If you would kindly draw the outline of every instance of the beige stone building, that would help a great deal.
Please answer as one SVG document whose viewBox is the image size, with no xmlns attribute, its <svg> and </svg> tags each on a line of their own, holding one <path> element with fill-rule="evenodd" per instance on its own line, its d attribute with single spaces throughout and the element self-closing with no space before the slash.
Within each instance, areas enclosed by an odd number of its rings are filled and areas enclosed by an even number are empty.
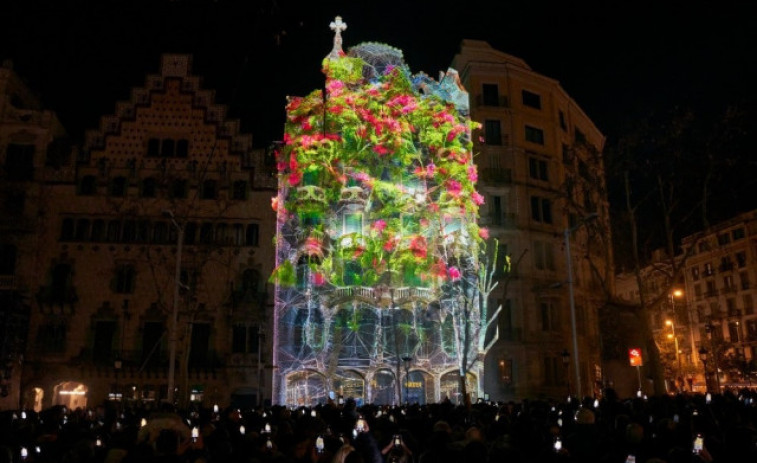
<svg viewBox="0 0 757 463">
<path fill-rule="evenodd" d="M 15 72 L 11 62 L 7 61 L 0 68 L 0 350 L 0 409 L 16 408 L 19 404 L 21 371 L 23 364 L 23 356 L 26 345 L 28 322 L 35 282 L 29 275 L 29 270 L 38 255 L 37 243 L 34 238 L 43 225 L 44 218 L 38 213 L 46 198 L 46 191 L 37 181 L 41 172 L 58 163 L 59 159 L 71 156 L 71 147 L 64 130 L 54 112 L 44 109 L 39 99 L 25 84 Z"/>
<path fill-rule="evenodd" d="M 482 210 L 482 222 L 499 241 L 501 250 L 509 256 L 509 271 L 501 271 L 497 298 L 502 307 L 498 329 L 499 339 L 486 358 L 485 392 L 494 400 L 541 395 L 591 394 L 602 378 L 597 312 L 612 291 L 612 260 L 602 152 L 605 139 L 586 114 L 555 80 L 535 72 L 521 59 L 494 49 L 484 42 L 465 39 L 453 62 L 471 99 L 471 117 L 483 125 L 476 145 L 480 192 L 487 198 Z M 570 236 L 578 357 L 575 363 L 572 330 L 569 276 L 564 238 Z M 579 371 L 577 379 L 575 368 L 577 362 Z"/>
<path fill-rule="evenodd" d="M 37 206 L 29 215 L 38 218 L 37 228 L 27 238 L 33 251 L 18 258 L 24 293 L 31 308 L 27 351 L 23 366 L 21 405 L 38 408 L 60 403 L 76 407 L 106 400 L 155 402 L 169 397 L 172 376 L 176 401 L 184 406 L 188 401 L 227 404 L 231 401 L 251 404 L 271 395 L 265 366 L 271 340 L 266 330 L 270 290 L 266 282 L 273 262 L 274 217 L 269 204 L 275 186 L 264 152 L 252 150 L 252 136 L 239 133 L 238 121 L 228 120 L 225 107 L 214 102 L 214 92 L 202 88 L 200 78 L 193 75 L 190 55 L 164 55 L 158 73 L 147 76 L 144 86 L 132 90 L 130 100 L 117 102 L 114 114 L 102 117 L 99 128 L 86 134 L 84 145 L 77 156 L 48 162 L 41 154 L 54 136 L 39 139 L 33 160 L 34 172 L 30 182 Z M 175 371 L 168 368 L 173 344 L 175 348 Z M 171 337 L 174 315 L 176 319 L 176 337 Z"/>
</svg>

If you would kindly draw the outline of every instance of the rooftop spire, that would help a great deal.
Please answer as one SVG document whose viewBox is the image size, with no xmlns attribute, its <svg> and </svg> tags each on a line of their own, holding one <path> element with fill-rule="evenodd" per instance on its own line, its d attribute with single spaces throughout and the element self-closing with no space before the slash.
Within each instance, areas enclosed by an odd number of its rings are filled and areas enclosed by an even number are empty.
<svg viewBox="0 0 757 463">
<path fill-rule="evenodd" d="M 334 59 L 339 57 L 343 53 L 342 46 L 342 41 L 341 32 L 347 29 L 347 24 L 343 22 L 341 16 L 336 16 L 334 21 L 331 22 L 329 28 L 335 32 L 333 43 L 333 47 L 331 51 L 328 56 L 328 58 Z"/>
</svg>

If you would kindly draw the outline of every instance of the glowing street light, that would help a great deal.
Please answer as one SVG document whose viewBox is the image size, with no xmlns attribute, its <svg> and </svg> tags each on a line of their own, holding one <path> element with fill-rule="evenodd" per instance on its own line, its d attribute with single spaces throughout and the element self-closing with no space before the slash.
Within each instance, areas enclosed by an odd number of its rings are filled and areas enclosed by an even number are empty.
<svg viewBox="0 0 757 463">
<path fill-rule="evenodd" d="M 676 334 L 675 323 L 671 320 L 666 320 L 666 325 L 671 327 L 672 333 L 667 335 L 668 339 L 673 339 L 674 343 L 676 358 L 678 366 L 678 373 L 680 374 L 682 370 L 681 365 L 681 361 L 680 357 L 678 339 Z"/>
</svg>

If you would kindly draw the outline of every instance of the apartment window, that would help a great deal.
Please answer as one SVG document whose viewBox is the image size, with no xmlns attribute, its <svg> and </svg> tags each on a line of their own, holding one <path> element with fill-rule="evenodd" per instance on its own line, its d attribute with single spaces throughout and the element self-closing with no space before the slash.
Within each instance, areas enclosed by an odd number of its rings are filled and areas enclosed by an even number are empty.
<svg viewBox="0 0 757 463">
<path fill-rule="evenodd" d="M 754 313 L 754 309 L 752 295 L 750 294 L 744 294 L 742 297 L 742 301 L 744 312 L 747 315 L 751 315 Z"/>
<path fill-rule="evenodd" d="M 176 144 L 176 157 L 181 158 L 187 158 L 188 156 L 188 145 L 189 143 L 187 139 L 179 139 Z"/>
<path fill-rule="evenodd" d="M 105 224 L 103 220 L 97 219 L 92 222 L 92 226 L 90 240 L 93 242 L 98 242 L 103 241 L 104 237 L 105 228 Z"/>
<path fill-rule="evenodd" d="M 563 131 L 567 130 L 567 126 L 564 112 L 561 110 L 558 111 L 559 120 L 559 124 L 561 128 Z"/>
<path fill-rule="evenodd" d="M 524 106 L 526 106 L 537 109 L 541 109 L 541 95 L 526 90 L 522 90 L 522 101 Z"/>
<path fill-rule="evenodd" d="M 705 263 L 704 266 L 704 274 L 707 276 L 711 276 L 715 273 L 713 271 L 712 264 L 710 263 Z"/>
<path fill-rule="evenodd" d="M 232 353 L 244 353 L 257 354 L 259 351 L 259 345 L 260 331 L 257 326 L 237 325 L 233 326 L 232 341 Z"/>
<path fill-rule="evenodd" d="M 544 133 L 542 129 L 537 128 L 527 125 L 525 127 L 525 137 L 527 141 L 540 145 L 544 145 Z"/>
<path fill-rule="evenodd" d="M 232 193 L 232 199 L 237 200 L 242 200 L 246 199 L 247 193 L 247 182 L 242 180 L 233 182 Z"/>
<path fill-rule="evenodd" d="M 149 177 L 144 179 L 142 183 L 142 187 L 141 196 L 145 198 L 152 198 L 156 197 L 157 187 L 157 183 L 155 177 Z"/>
<path fill-rule="evenodd" d="M 739 275 L 741 287 L 742 290 L 746 290 L 750 288 L 750 282 L 748 272 L 743 271 L 745 272 L 740 272 Z"/>
<path fill-rule="evenodd" d="M 708 297 L 712 297 L 717 296 L 717 293 L 714 281 L 707 281 L 706 284 L 707 289 L 706 292 L 706 296 Z"/>
<path fill-rule="evenodd" d="M 729 290 L 734 289 L 734 284 L 733 277 L 732 275 L 728 275 L 723 278 L 724 289 Z"/>
<path fill-rule="evenodd" d="M 730 243 L 730 236 L 728 233 L 725 233 L 717 235 L 717 238 L 718 244 L 722 246 Z"/>
<path fill-rule="evenodd" d="M 197 223 L 193 222 L 189 222 L 185 225 L 184 234 L 184 244 L 191 245 L 195 244 L 196 237 L 197 233 Z"/>
<path fill-rule="evenodd" d="M 540 305 L 541 320 L 542 326 L 542 331 L 556 331 L 560 329 L 559 317 L 555 305 L 551 302 L 541 302 Z"/>
<path fill-rule="evenodd" d="M 536 269 L 543 270 L 555 270 L 553 247 L 551 243 L 540 241 L 534 241 L 534 264 Z"/>
<path fill-rule="evenodd" d="M 710 247 L 708 242 L 707 241 L 703 241 L 698 244 L 698 250 L 700 253 L 710 251 Z"/>
<path fill-rule="evenodd" d="M 203 182 L 201 199 L 216 199 L 217 195 L 217 184 L 216 180 L 206 180 Z"/>
<path fill-rule="evenodd" d="M 536 196 L 531 196 L 531 208 L 532 218 L 534 221 L 548 224 L 552 224 L 551 202 L 549 199 L 543 198 Z"/>
<path fill-rule="evenodd" d="M 483 104 L 487 106 L 499 106 L 499 93 L 497 84 L 483 84 L 482 86 Z"/>
<path fill-rule="evenodd" d="M 743 228 L 737 228 L 739 229 L 735 229 L 732 231 L 732 235 L 733 241 L 736 241 L 745 238 L 745 229 Z"/>
<path fill-rule="evenodd" d="M 733 264 L 730 256 L 725 256 L 721 258 L 720 269 L 721 272 L 729 271 L 733 269 Z"/>
<path fill-rule="evenodd" d="M 691 268 L 691 272 L 692 278 L 694 281 L 698 281 L 700 277 L 699 270 L 698 266 L 694 266 L 696 267 Z"/>
<path fill-rule="evenodd" d="M 545 181 L 548 181 L 548 168 L 547 161 L 531 157 L 529 160 L 529 176 L 533 179 Z"/>
<path fill-rule="evenodd" d="M 258 246 L 259 240 L 259 224 L 255 223 L 247 225 L 245 241 L 246 246 Z"/>
<path fill-rule="evenodd" d="M 695 284 L 694 287 L 695 296 L 696 298 L 700 298 L 702 295 L 702 289 L 701 284 Z"/>
<path fill-rule="evenodd" d="M 488 145 L 494 145 L 498 146 L 503 144 L 502 143 L 501 122 L 498 120 L 485 120 L 484 129 L 485 127 L 485 143 Z"/>
<path fill-rule="evenodd" d="M 120 221 L 116 220 L 112 220 L 108 222 L 108 225 L 106 239 L 109 242 L 119 242 L 120 238 L 121 226 Z"/>
<path fill-rule="evenodd" d="M 161 157 L 174 157 L 175 153 L 175 141 L 172 139 L 163 139 L 161 145 L 161 154 L 160 152 Z"/>
<path fill-rule="evenodd" d="M 747 261 L 746 254 L 744 251 L 740 251 L 735 254 L 736 261 L 739 268 L 742 268 L 746 266 Z"/>
<path fill-rule="evenodd" d="M 127 179 L 124 177 L 117 177 L 112 179 L 110 187 L 110 195 L 116 197 L 122 197 L 126 195 L 127 187 Z"/>
<path fill-rule="evenodd" d="M 137 222 L 134 220 L 125 220 L 123 224 L 121 240 L 125 243 L 129 243 L 137 241 Z"/>
<path fill-rule="evenodd" d="M 88 241 L 90 232 L 90 221 L 87 219 L 79 219 L 76 224 L 75 237 L 76 241 Z"/>
<path fill-rule="evenodd" d="M 5 168 L 7 177 L 10 180 L 21 181 L 32 180 L 33 174 L 33 165 L 35 146 L 31 144 L 8 144 L 6 152 Z"/>
<path fill-rule="evenodd" d="M 168 230 L 166 222 L 155 222 L 152 228 L 153 233 L 153 237 L 152 242 L 157 244 L 161 244 L 166 242 L 168 237 Z"/>
<path fill-rule="evenodd" d="M 188 187 L 187 180 L 183 179 L 174 179 L 171 185 L 171 195 L 173 198 L 182 199 L 186 198 L 187 196 Z"/>
<path fill-rule="evenodd" d="M 135 278 L 136 272 L 134 266 L 130 264 L 125 264 L 117 266 L 115 273 L 114 289 L 116 293 L 125 294 L 133 293 L 135 286 Z"/>
<path fill-rule="evenodd" d="M 65 218 L 62 222 L 60 237 L 60 241 L 71 241 L 74 237 L 74 220 L 70 218 Z"/>
</svg>

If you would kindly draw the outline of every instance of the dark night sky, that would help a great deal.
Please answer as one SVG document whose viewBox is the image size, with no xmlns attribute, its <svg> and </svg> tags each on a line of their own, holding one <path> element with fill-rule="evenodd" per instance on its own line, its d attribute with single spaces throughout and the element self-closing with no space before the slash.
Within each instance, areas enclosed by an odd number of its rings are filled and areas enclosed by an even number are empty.
<svg viewBox="0 0 757 463">
<path fill-rule="evenodd" d="M 196 73 L 203 76 L 205 87 L 217 90 L 217 101 L 231 106 L 231 114 L 241 119 L 243 130 L 252 133 L 258 147 L 282 136 L 284 95 L 302 95 L 323 84 L 319 61 L 330 51 L 332 34 L 327 26 L 338 13 L 349 24 L 344 36 L 345 48 L 363 41 L 382 41 L 403 50 L 412 72 L 425 71 L 433 76 L 448 66 L 463 37 L 487 40 L 495 48 L 521 57 L 536 71 L 556 79 L 609 137 L 613 137 L 624 119 L 681 103 L 699 108 L 712 108 L 749 98 L 753 108 L 754 99 L 747 90 L 757 82 L 757 17 L 748 9 L 749 2 L 653 2 L 464 0 L 442 8 L 449 2 L 398 1 L 403 7 L 390 7 L 387 1 L 156 0 L 108 0 L 90 1 L 33 0 L 1 2 L 0 59 L 12 59 L 18 72 L 59 116 L 74 139 L 82 139 L 84 130 L 96 127 L 100 116 L 112 113 L 117 100 L 127 98 L 131 87 L 143 85 L 145 74 L 157 71 L 161 52 L 193 53 Z"/>
</svg>

